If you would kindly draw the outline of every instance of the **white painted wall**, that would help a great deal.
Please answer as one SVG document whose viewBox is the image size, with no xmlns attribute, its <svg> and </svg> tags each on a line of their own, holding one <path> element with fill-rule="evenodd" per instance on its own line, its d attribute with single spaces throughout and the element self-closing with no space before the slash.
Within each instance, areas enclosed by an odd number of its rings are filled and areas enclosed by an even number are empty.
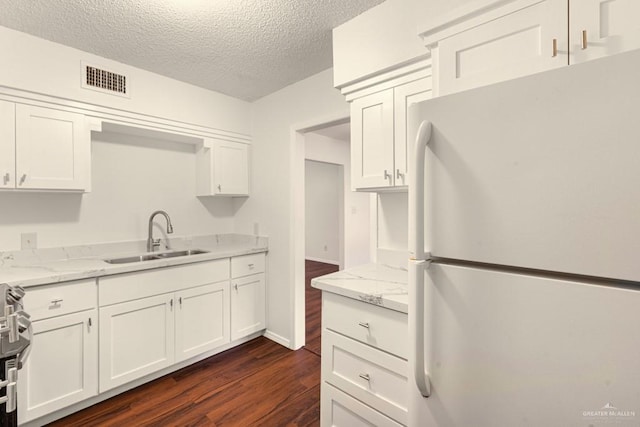
<svg viewBox="0 0 640 427">
<path fill-rule="evenodd" d="M 2 65 L 0 69 L 0 85 L 58 97 L 64 99 L 84 102 L 98 106 L 102 106 L 219 129 L 245 134 L 251 134 L 250 103 L 94 55 L 0 26 L 0 52 L 2 52 Z M 81 88 L 81 61 L 127 75 L 131 98 L 126 98 Z"/>
<path fill-rule="evenodd" d="M 304 211 L 304 197 L 297 202 L 294 197 L 298 184 L 303 189 L 304 137 L 297 138 L 295 129 L 303 127 L 305 123 L 329 121 L 349 117 L 349 107 L 343 96 L 332 87 L 332 70 L 329 69 L 258 100 L 253 105 L 253 160 L 251 181 L 252 195 L 247 199 L 238 199 L 235 203 L 237 210 L 236 233 L 253 233 L 255 223 L 259 224 L 259 233 L 269 236 L 267 313 L 268 319 L 268 336 L 282 344 L 294 346 L 303 344 L 294 340 L 294 298 L 301 297 L 295 293 L 295 284 L 304 281 L 304 243 L 299 254 L 294 250 L 297 238 L 304 238 Z M 297 331 L 296 339 L 304 338 L 304 321 Z M 296 147 L 298 143 L 302 145 L 301 156 Z M 296 202 L 303 207 L 296 210 Z M 300 301 L 304 307 L 304 298 Z"/>
<path fill-rule="evenodd" d="M 404 192 L 398 193 L 382 193 L 378 195 L 377 215 L 378 219 L 377 236 L 377 249 L 391 250 L 408 252 L 408 193 Z"/>
<path fill-rule="evenodd" d="M 310 160 L 305 160 L 305 259 L 337 265 L 341 265 L 342 249 L 341 235 L 343 235 L 343 171 L 341 165 Z"/>
<path fill-rule="evenodd" d="M 98 134 L 92 141 L 92 192 L 85 194 L 0 192 L 0 251 L 20 249 L 20 232 L 37 232 L 38 247 L 52 247 L 129 240 L 146 239 L 149 215 L 156 209 L 166 210 L 171 217 L 174 228 L 174 236 L 234 232 L 234 207 L 231 199 L 196 198 L 195 193 L 195 163 L 194 146 L 115 134 Z M 158 217 L 157 222 L 162 226 L 154 230 L 156 237 L 160 237 L 164 219 Z"/>
<path fill-rule="evenodd" d="M 368 193 L 362 193 L 351 191 L 351 181 L 350 143 L 321 135 L 313 132 L 304 134 L 305 142 L 305 158 L 342 165 L 344 169 L 343 193 L 344 197 L 343 211 L 344 223 L 344 269 L 371 262 L 370 253 L 371 246 L 370 233 L 370 198 L 375 196 Z"/>
<path fill-rule="evenodd" d="M 417 34 L 424 24 L 437 16 L 444 14 L 466 3 L 470 3 L 476 0 L 387 0 L 333 30 L 333 49 L 334 83 L 337 88 L 348 83 L 409 61 L 417 57 L 427 55 L 428 51 Z"/>
</svg>

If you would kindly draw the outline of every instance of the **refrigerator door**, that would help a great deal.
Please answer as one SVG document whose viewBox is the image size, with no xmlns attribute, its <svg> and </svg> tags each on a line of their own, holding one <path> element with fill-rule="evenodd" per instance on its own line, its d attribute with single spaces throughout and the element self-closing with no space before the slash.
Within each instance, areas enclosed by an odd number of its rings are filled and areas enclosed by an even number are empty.
<svg viewBox="0 0 640 427">
<path fill-rule="evenodd" d="M 640 68 L 640 50 L 423 102 L 412 111 L 414 128 L 423 120 L 432 121 L 432 139 L 427 149 L 426 196 L 430 202 L 426 211 L 426 250 L 440 257 L 636 281 L 640 280 L 640 129 L 640 86 L 637 72 Z"/>
<path fill-rule="evenodd" d="M 423 398 L 413 382 L 409 410 L 410 426 L 580 426 L 613 423 L 617 425 L 638 425 L 640 421 L 640 314 L 640 291 L 502 272 L 439 264 L 433 264 L 426 270 L 425 309 L 426 368 L 431 377 L 431 397 Z"/>
</svg>

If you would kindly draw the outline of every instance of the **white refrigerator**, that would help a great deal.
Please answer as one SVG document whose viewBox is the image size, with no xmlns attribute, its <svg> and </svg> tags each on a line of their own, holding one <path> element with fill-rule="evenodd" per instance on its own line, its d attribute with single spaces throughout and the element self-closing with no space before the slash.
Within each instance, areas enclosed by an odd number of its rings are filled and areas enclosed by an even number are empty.
<svg viewBox="0 0 640 427">
<path fill-rule="evenodd" d="M 410 154 L 410 261 L 409 322 L 412 345 L 409 412 L 410 426 L 559 426 L 640 425 L 640 52 L 635 51 L 422 102 L 411 110 L 411 127 L 418 137 L 415 151 Z"/>
</svg>

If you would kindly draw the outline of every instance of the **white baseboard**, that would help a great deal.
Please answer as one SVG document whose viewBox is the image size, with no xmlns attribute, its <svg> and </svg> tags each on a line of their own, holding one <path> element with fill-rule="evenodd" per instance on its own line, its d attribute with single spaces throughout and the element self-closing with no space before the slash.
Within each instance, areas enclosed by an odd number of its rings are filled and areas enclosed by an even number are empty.
<svg viewBox="0 0 640 427">
<path fill-rule="evenodd" d="M 306 260 L 315 261 L 313 262 L 318 262 L 335 265 L 339 266 L 339 261 L 323 259 L 319 258 L 311 257 L 305 257 Z"/>
<path fill-rule="evenodd" d="M 267 330 L 266 330 L 264 334 L 264 337 L 269 339 L 285 347 L 292 349 L 290 345 L 290 340 L 272 332 L 273 331 Z"/>
</svg>

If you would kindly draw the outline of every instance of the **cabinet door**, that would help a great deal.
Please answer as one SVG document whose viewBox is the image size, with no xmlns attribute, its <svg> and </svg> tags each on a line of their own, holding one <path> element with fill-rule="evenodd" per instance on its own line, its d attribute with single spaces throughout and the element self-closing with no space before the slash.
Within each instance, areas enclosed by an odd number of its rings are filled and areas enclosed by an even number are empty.
<svg viewBox="0 0 640 427">
<path fill-rule="evenodd" d="M 98 334 L 97 313 L 95 309 L 44 320 L 36 321 L 32 324 L 34 337 L 31 351 L 23 368 L 19 371 L 18 404 L 19 423 L 23 423 L 63 408 L 97 394 L 98 388 Z"/>
<path fill-rule="evenodd" d="M 215 142 L 213 149 L 213 161 L 214 165 L 213 176 L 213 193 L 217 195 L 249 195 L 248 148 L 247 144 L 228 142 Z"/>
<path fill-rule="evenodd" d="M 408 110 L 412 104 L 423 101 L 432 97 L 432 81 L 431 76 L 398 86 L 394 90 L 394 114 L 395 118 L 394 135 L 394 164 L 395 162 L 394 178 L 395 186 L 404 186 L 408 184 L 408 179 L 406 175 L 408 171 L 408 151 L 410 151 L 415 143 L 415 135 L 408 134 Z"/>
<path fill-rule="evenodd" d="M 231 291 L 231 339 L 234 340 L 244 337 L 254 332 L 265 329 L 265 274 L 256 274 L 245 278 L 232 280 L 233 288 Z"/>
<path fill-rule="evenodd" d="M 604 56 L 635 49 L 640 47 L 640 2 L 636 0 L 571 0 L 569 13 L 570 19 L 570 39 L 571 63 L 578 63 Z"/>
<path fill-rule="evenodd" d="M 229 301 L 229 281 L 190 289 L 175 294 L 178 302 L 178 309 L 176 313 L 176 362 L 182 361 L 230 342 Z"/>
<path fill-rule="evenodd" d="M 0 188 L 15 188 L 15 104 L 7 101 L 0 101 Z"/>
<path fill-rule="evenodd" d="M 83 190 L 87 188 L 90 181 L 90 137 L 85 125 L 85 119 L 83 115 L 45 108 L 26 105 L 16 104 L 16 161 L 17 189 L 38 189 Z"/>
<path fill-rule="evenodd" d="M 101 328 L 100 335 L 100 393 L 171 365 L 174 360 L 174 294 L 166 294 L 103 307 L 99 311 Z"/>
<path fill-rule="evenodd" d="M 389 89 L 353 100 L 351 106 L 351 140 L 352 188 L 361 189 L 388 187 L 393 185 L 394 160 L 393 141 L 394 136 L 393 89 Z"/>
<path fill-rule="evenodd" d="M 438 43 L 438 94 L 443 95 L 564 66 L 568 64 L 567 15 L 567 0 L 545 0 L 457 34 Z M 557 47 L 554 53 L 554 39 Z"/>
</svg>

